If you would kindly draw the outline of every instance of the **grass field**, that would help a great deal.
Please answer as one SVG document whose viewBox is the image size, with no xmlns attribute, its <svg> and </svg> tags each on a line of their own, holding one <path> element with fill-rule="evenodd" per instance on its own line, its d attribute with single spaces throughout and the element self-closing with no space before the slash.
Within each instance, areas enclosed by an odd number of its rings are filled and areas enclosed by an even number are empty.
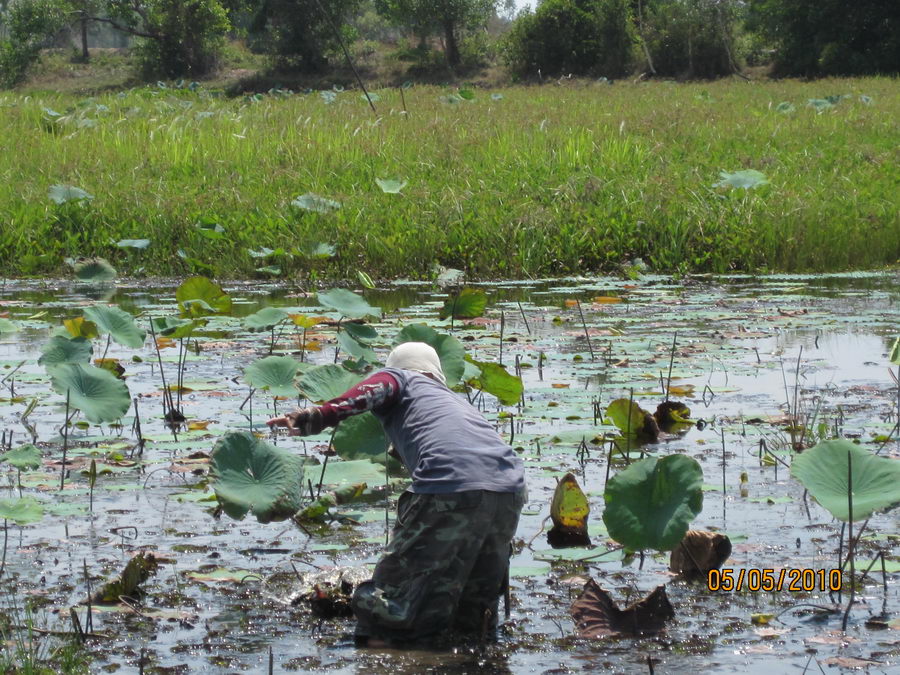
<svg viewBox="0 0 900 675">
<path fill-rule="evenodd" d="M 177 275 L 195 270 L 227 277 L 263 275 L 347 277 L 362 269 L 374 277 L 428 277 L 437 262 L 482 277 L 536 277 L 597 270 L 612 271 L 637 256 L 657 271 L 824 271 L 892 265 L 900 261 L 900 88 L 894 79 L 812 81 L 618 84 L 570 83 L 489 91 L 475 88 L 472 101 L 453 96 L 454 90 L 419 85 L 402 92 L 409 113 L 404 115 L 400 89 L 378 90 L 377 119 L 357 90 L 325 96 L 316 93 L 229 99 L 204 90 L 148 87 L 86 99 L 54 94 L 0 94 L 0 263 L 3 276 L 64 274 L 66 257 L 103 256 L 125 274 Z M 714 187 L 721 171 L 761 171 L 770 183 L 751 189 Z M 52 185 L 80 187 L 95 198 L 58 205 L 48 197 Z M 309 192 L 342 204 L 324 214 L 292 205 L 294 199 Z M 383 192 L 375 179 L 396 179 L 406 184 L 398 194 Z M 807 100 L 842 95 L 847 97 L 817 111 Z M 149 239 L 146 249 L 117 247 L 120 239 Z M 314 253 L 318 243 L 333 244 L 335 256 L 323 260 Z"/>
</svg>

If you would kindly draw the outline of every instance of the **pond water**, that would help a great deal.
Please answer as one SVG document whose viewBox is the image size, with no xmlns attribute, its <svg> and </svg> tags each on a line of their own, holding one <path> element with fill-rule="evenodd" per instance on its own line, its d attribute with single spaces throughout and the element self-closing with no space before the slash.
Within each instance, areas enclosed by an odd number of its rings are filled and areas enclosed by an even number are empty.
<svg viewBox="0 0 900 675">
<path fill-rule="evenodd" d="M 621 457 L 608 466 L 609 442 L 617 430 L 594 416 L 616 398 L 629 397 L 651 411 L 661 401 L 671 362 L 671 392 L 706 423 L 629 450 L 636 456 L 684 453 L 698 460 L 704 472 L 704 507 L 691 528 L 727 532 L 734 548 L 724 567 L 831 570 L 837 563 L 842 526 L 789 476 L 792 441 L 807 446 L 839 434 L 894 460 L 900 456 L 896 433 L 898 393 L 887 355 L 899 330 L 900 274 L 856 274 L 711 277 L 691 280 L 586 278 L 474 284 L 490 297 L 485 318 L 451 323 L 436 318 L 448 292 L 430 284 L 396 283 L 361 293 L 384 312 L 374 349 L 383 358 L 395 333 L 407 323 L 423 322 L 458 337 L 475 360 L 519 364 L 524 386 L 523 404 L 504 408 L 489 394 L 474 399 L 526 460 L 529 500 L 519 526 L 512 568 L 511 614 L 497 644 L 411 651 L 354 648 L 351 619 L 318 620 L 304 603 L 291 604 L 302 577 L 331 566 L 363 567 L 376 562 L 385 540 L 384 489 L 364 503 L 336 507 L 332 521 L 306 532 L 289 522 L 216 519 L 206 457 L 216 439 L 229 430 L 266 431 L 263 421 L 275 411 L 272 395 L 249 391 L 242 369 L 269 353 L 270 333 L 247 331 L 241 319 L 266 306 L 325 316 L 314 295 L 285 286 L 248 282 L 222 284 L 234 302 L 231 316 L 216 316 L 190 340 L 183 379 L 182 410 L 194 428 L 172 431 L 164 424 L 159 363 L 150 337 L 140 350 L 110 344 L 107 356 L 121 361 L 131 396 L 138 399 L 144 453 L 138 453 L 133 407 L 118 426 L 78 424 L 69 431 L 66 486 L 59 491 L 65 397 L 54 392 L 38 359 L 52 331 L 96 303 L 118 305 L 145 327 L 151 317 L 177 314 L 174 282 L 120 281 L 102 288 L 69 282 L 2 282 L 0 314 L 17 325 L 17 332 L 0 332 L 0 430 L 13 448 L 33 441 L 41 451 L 43 467 L 21 473 L 2 463 L 3 498 L 34 497 L 45 507 L 41 522 L 9 528 L 1 601 L 14 622 L 24 622 L 24 604 L 32 604 L 37 627 L 71 631 L 70 606 L 85 620 L 86 568 L 94 590 L 140 550 L 152 550 L 164 559 L 139 606 L 92 607 L 91 672 L 233 673 L 283 672 L 388 673 L 562 673 L 582 671 L 651 672 L 812 672 L 829 667 L 896 673 L 900 663 L 900 541 L 896 511 L 872 516 L 858 550 L 857 573 L 881 550 L 887 561 L 886 589 L 879 564 L 859 588 L 843 634 L 840 613 L 819 610 L 839 602 L 837 592 L 710 592 L 704 583 L 686 583 L 668 572 L 668 553 L 624 557 L 602 523 L 604 482 L 625 466 Z M 676 616 L 657 637 L 579 639 L 568 609 L 590 575 L 624 607 L 664 583 Z M 572 471 L 590 498 L 590 535 L 595 549 L 552 549 L 541 532 L 558 477 Z M 293 326 L 275 334 L 275 353 L 300 357 L 300 346 L 314 345 L 303 357 L 318 364 L 335 361 L 334 327 L 318 326 L 303 338 Z M 268 439 L 280 447 L 315 456 L 330 436 Z M 168 382 L 175 381 L 178 341 L 159 350 Z M 786 416 L 793 408 L 807 430 L 790 433 Z M 326 486 L 339 478 L 341 460 L 329 460 Z M 87 473 L 92 457 L 100 468 L 91 498 Z M 403 482 L 397 480 L 390 496 L 389 519 Z M 94 339 L 94 358 L 103 355 L 106 339 Z M 751 618 L 776 614 L 765 626 Z"/>
</svg>

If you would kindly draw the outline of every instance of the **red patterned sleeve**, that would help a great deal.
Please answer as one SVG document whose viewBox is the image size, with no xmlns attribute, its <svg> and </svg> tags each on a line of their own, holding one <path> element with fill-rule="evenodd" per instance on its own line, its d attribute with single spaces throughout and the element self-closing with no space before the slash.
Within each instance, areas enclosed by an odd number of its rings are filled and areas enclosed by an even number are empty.
<svg viewBox="0 0 900 675">
<path fill-rule="evenodd" d="M 388 373 L 378 372 L 369 377 L 339 396 L 319 406 L 325 426 L 333 426 L 350 416 L 377 409 L 389 408 L 399 397 L 400 386 L 396 379 Z"/>
</svg>

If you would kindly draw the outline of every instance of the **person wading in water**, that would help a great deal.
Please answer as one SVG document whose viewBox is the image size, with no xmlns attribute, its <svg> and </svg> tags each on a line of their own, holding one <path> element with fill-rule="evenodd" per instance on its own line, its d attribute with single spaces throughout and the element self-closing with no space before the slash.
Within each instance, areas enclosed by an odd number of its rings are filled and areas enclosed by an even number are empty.
<svg viewBox="0 0 900 675">
<path fill-rule="evenodd" d="M 425 343 L 408 342 L 397 346 L 390 354 L 384 368 L 324 405 L 305 408 L 268 420 L 270 427 L 286 427 L 292 435 L 314 435 L 350 416 L 370 411 L 378 418 L 413 482 L 401 496 L 391 540 L 374 571 L 372 580 L 359 584 L 351 600 L 357 621 L 356 638 L 358 645 L 380 646 L 428 638 L 452 629 L 465 633 L 483 634 L 496 628 L 499 600 L 507 582 L 510 547 L 526 497 L 523 462 L 474 406 L 447 388 L 437 351 Z"/>
</svg>

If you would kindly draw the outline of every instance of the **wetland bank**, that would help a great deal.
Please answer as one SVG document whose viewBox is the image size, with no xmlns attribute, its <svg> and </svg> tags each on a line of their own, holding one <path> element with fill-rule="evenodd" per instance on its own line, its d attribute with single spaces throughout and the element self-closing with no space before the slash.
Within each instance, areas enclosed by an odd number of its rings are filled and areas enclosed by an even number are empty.
<svg viewBox="0 0 900 675">
<path fill-rule="evenodd" d="M 844 569 L 842 592 L 709 591 L 706 582 L 679 581 L 668 570 L 669 552 L 627 553 L 612 539 L 602 518 L 606 485 L 641 457 L 688 456 L 702 469 L 702 508 L 690 528 L 727 534 L 733 546 L 725 570 L 832 569 L 845 562 L 848 534 L 826 506 L 807 495 L 790 466 L 821 440 L 844 438 L 871 455 L 898 460 L 896 356 L 897 272 L 812 275 L 728 276 L 676 279 L 648 274 L 463 284 L 472 291 L 452 301 L 457 287 L 414 281 L 363 285 L 353 297 L 324 290 L 313 294 L 279 282 L 193 283 L 133 281 L 6 281 L 0 288 L 0 427 L 11 450 L 34 444 L 38 462 L 3 460 L 6 561 L 2 577 L 4 657 L 9 663 L 63 662 L 58 647 L 75 639 L 70 607 L 90 634 L 81 650 L 92 672 L 263 672 L 272 662 L 274 672 L 498 672 L 648 671 L 787 672 L 830 667 L 889 672 L 900 663 L 897 617 L 900 561 L 897 512 L 878 510 L 867 520 L 855 552 L 855 600 L 841 629 L 850 594 L 850 568 Z M 379 557 L 404 479 L 387 476 L 360 438 L 272 436 L 263 424 L 268 415 L 323 392 L 307 379 L 311 367 L 355 368 L 368 357 L 379 362 L 403 330 L 450 336 L 483 370 L 464 374 L 469 395 L 525 459 L 529 493 L 511 566 L 511 614 L 496 644 L 435 651 L 357 650 L 351 642 L 352 620 L 318 618 L 298 597 L 312 577 L 335 567 L 365 568 Z M 208 472 L 213 443 L 230 432 L 255 432 L 279 448 L 310 459 L 306 480 L 323 494 L 350 483 L 367 483 L 364 499 L 331 507 L 325 516 L 298 527 L 289 520 L 265 524 L 215 515 L 216 494 Z M 664 583 L 675 614 L 662 632 L 646 637 L 578 638 L 569 609 L 591 576 L 623 607 Z M 588 496 L 590 548 L 551 548 L 541 532 L 558 479 L 571 471 Z M 123 367 L 127 411 L 111 424 L 90 391 L 77 401 L 60 383 L 60 363 L 103 359 Z M 625 397 L 652 411 L 667 394 L 689 406 L 692 421 L 650 443 L 629 438 L 607 416 L 611 402 Z M 124 602 L 83 604 L 138 552 L 154 552 L 159 568 Z M 520 399 L 488 380 L 489 364 L 500 364 L 524 385 Z M 288 375 L 261 382 L 258 364 L 274 356 L 300 364 Z M 487 300 L 475 318 L 460 318 L 467 297 Z M 186 420 L 172 431 L 162 419 L 172 404 Z M 321 452 L 331 441 L 339 451 L 326 462 Z M 130 316 L 112 325 L 112 307 Z M 100 333 L 94 337 L 83 318 L 93 319 Z"/>
</svg>

